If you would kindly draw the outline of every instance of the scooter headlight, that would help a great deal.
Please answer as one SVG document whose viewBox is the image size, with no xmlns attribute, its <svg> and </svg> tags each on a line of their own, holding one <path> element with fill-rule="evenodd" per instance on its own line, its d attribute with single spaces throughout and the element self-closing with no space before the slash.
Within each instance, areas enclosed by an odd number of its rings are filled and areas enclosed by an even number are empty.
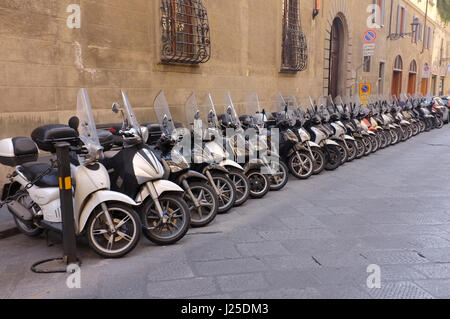
<svg viewBox="0 0 450 319">
<path fill-rule="evenodd" d="M 286 130 L 288 131 L 284 132 L 284 136 L 286 140 L 286 141 L 295 142 L 293 143 L 298 143 L 299 141 L 297 137 L 294 132 L 290 131 L 292 130 Z"/>
<path fill-rule="evenodd" d="M 299 129 L 298 131 L 301 141 L 301 142 L 305 142 L 310 140 L 311 138 L 310 134 L 306 131 L 302 129 Z"/>
</svg>

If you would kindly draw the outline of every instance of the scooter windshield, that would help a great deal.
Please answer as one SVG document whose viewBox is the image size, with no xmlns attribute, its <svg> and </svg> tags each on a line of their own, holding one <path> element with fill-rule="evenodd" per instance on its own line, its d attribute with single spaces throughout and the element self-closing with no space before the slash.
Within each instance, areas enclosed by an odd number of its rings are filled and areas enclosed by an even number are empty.
<svg viewBox="0 0 450 319">
<path fill-rule="evenodd" d="M 323 96 L 320 96 L 318 100 L 319 113 L 322 118 L 325 122 L 328 122 L 330 120 L 330 116 L 331 117 L 327 107 L 328 103 L 327 100 L 328 99 Z"/>
<path fill-rule="evenodd" d="M 103 147 L 101 146 L 97 132 L 96 126 L 92 111 L 91 105 L 88 94 L 85 88 L 79 90 L 77 97 L 77 116 L 80 122 L 78 129 L 79 136 L 82 141 L 88 152 L 89 153 L 85 157 L 87 161 L 94 161 L 103 158 Z"/>
<path fill-rule="evenodd" d="M 251 116 L 254 125 L 258 126 L 259 127 L 263 127 L 264 125 L 264 116 L 261 111 L 258 94 L 254 91 L 246 100 L 245 105 L 245 109 L 248 116 Z"/>
<path fill-rule="evenodd" d="M 306 120 L 305 120 L 303 111 L 300 107 L 297 101 L 297 98 L 293 95 L 288 95 L 290 96 L 285 96 L 284 98 L 288 106 L 288 117 L 292 118 L 292 123 L 299 121 L 302 125 L 304 124 Z"/>
<path fill-rule="evenodd" d="M 175 125 L 172 118 L 169 108 L 168 104 L 163 91 L 161 91 L 157 96 L 154 101 L 154 111 L 159 123 L 161 126 L 162 133 L 167 137 L 172 137 L 176 132 Z"/>
<path fill-rule="evenodd" d="M 212 97 L 210 93 L 208 95 L 207 101 L 208 100 L 207 120 L 208 124 L 208 128 L 213 129 L 219 129 L 219 123 L 217 114 Z"/>
<path fill-rule="evenodd" d="M 236 109 L 233 102 L 232 101 L 230 92 L 228 92 L 225 98 L 225 105 L 224 110 L 225 116 L 230 117 L 230 120 L 233 125 L 237 127 L 235 128 L 239 128 L 241 127 L 241 123 L 239 119 L 238 114 L 236 111 Z"/>
<path fill-rule="evenodd" d="M 121 92 L 124 105 L 124 108 L 125 114 L 129 128 L 127 129 L 133 129 L 135 134 L 142 138 L 142 132 L 140 126 L 140 125 L 137 120 L 134 112 L 125 92 L 122 90 Z"/>
<path fill-rule="evenodd" d="M 285 99 L 281 93 L 279 93 L 275 96 L 274 103 L 274 107 L 277 112 L 277 118 L 282 121 L 283 120 L 287 120 L 291 126 L 295 125 L 296 123 L 296 119 L 294 113 L 292 109 L 290 111 L 288 102 Z"/>
<path fill-rule="evenodd" d="M 344 111 L 344 103 L 341 97 L 342 96 L 338 96 L 334 99 L 334 103 L 338 112 L 342 114 L 346 113 Z"/>
<path fill-rule="evenodd" d="M 203 130 L 205 127 L 201 117 L 201 114 L 199 106 L 196 98 L 195 93 L 192 93 L 188 99 L 185 104 L 185 115 L 187 124 L 189 129 L 192 130 Z"/>
</svg>

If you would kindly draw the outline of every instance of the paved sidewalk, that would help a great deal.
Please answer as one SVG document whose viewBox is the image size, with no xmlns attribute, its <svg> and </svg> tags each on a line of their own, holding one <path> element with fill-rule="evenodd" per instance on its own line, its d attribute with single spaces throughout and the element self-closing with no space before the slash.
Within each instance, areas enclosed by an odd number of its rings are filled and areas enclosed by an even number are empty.
<svg viewBox="0 0 450 319">
<path fill-rule="evenodd" d="M 83 244 L 79 245 L 82 261 L 82 289 L 68 289 L 65 284 L 67 275 L 36 275 L 29 271 L 30 265 L 37 260 L 60 255 L 62 246 L 47 247 L 44 239 L 29 239 L 21 235 L 0 240 L 0 298 L 7 298 L 300 298 L 450 298 L 450 127 L 446 126 L 441 130 L 423 134 L 411 140 L 340 168 L 334 172 L 328 172 L 305 181 L 291 179 L 286 189 L 277 193 L 271 193 L 263 199 L 250 201 L 227 215 L 219 216 L 214 224 L 207 228 L 191 230 L 188 236 L 175 246 L 158 248 L 143 239 L 138 248 L 125 258 L 118 260 L 101 260 Z M 372 264 L 381 266 L 381 289 L 367 289 L 367 267 Z"/>
</svg>

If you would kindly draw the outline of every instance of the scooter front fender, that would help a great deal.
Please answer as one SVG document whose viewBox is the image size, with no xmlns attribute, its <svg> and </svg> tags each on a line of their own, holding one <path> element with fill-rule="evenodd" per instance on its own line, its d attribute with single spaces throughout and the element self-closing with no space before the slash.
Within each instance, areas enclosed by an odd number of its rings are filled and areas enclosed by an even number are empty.
<svg viewBox="0 0 450 319">
<path fill-rule="evenodd" d="M 177 180 L 177 184 L 180 185 L 184 182 L 182 181 L 188 180 L 193 178 L 202 180 L 207 181 L 208 181 L 208 178 L 204 175 L 198 172 L 191 170 L 189 170 L 178 178 Z"/>
<path fill-rule="evenodd" d="M 206 175 L 206 172 L 209 171 L 217 171 L 221 173 L 228 174 L 230 173 L 229 170 L 224 167 L 220 165 L 212 164 L 213 165 L 209 165 L 203 169 L 203 174 Z"/>
<path fill-rule="evenodd" d="M 309 141 L 308 144 L 311 148 L 313 147 L 317 148 L 321 148 L 320 145 L 316 144 L 315 142 Z"/>
<path fill-rule="evenodd" d="M 336 146 L 340 146 L 337 142 L 329 139 L 328 138 L 325 142 L 325 144 L 329 146 L 332 145 Z"/>
<path fill-rule="evenodd" d="M 140 205 L 128 196 L 118 192 L 109 191 L 103 190 L 105 191 L 99 191 L 92 194 L 90 198 L 87 202 L 82 211 L 80 215 L 78 226 L 78 230 L 77 235 L 80 235 L 83 231 L 89 218 L 96 207 L 103 203 L 108 202 L 119 202 L 124 203 L 128 205 L 134 206 L 138 206 Z"/>
<path fill-rule="evenodd" d="M 347 135 L 344 136 L 345 140 L 348 140 L 355 141 L 355 138 L 351 136 Z"/>
<path fill-rule="evenodd" d="M 174 183 L 170 181 L 166 180 L 158 180 L 154 182 L 153 183 L 153 184 L 157 193 L 158 197 L 162 195 L 163 193 L 170 192 L 183 193 L 184 191 L 181 187 Z"/>
<path fill-rule="evenodd" d="M 242 166 L 235 162 L 231 160 L 225 160 L 219 164 L 220 166 L 225 168 L 229 167 L 237 169 L 241 171 L 244 171 L 244 168 Z"/>
<path fill-rule="evenodd" d="M 265 166 L 264 162 L 261 160 L 256 159 L 249 162 L 249 163 L 245 165 L 244 172 L 246 174 L 251 170 L 256 169 L 260 169 L 264 166 Z"/>
</svg>

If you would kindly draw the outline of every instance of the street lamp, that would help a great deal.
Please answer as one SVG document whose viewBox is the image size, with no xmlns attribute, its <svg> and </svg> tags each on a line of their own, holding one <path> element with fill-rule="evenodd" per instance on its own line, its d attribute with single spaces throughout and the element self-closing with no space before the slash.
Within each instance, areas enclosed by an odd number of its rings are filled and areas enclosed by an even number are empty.
<svg viewBox="0 0 450 319">
<path fill-rule="evenodd" d="M 409 33 L 391 33 L 388 37 L 388 39 L 395 40 L 409 36 L 413 37 L 414 35 L 418 30 L 420 23 L 419 19 L 416 16 L 413 20 L 413 21 L 411 24 L 411 30 L 413 30 Z"/>
</svg>

